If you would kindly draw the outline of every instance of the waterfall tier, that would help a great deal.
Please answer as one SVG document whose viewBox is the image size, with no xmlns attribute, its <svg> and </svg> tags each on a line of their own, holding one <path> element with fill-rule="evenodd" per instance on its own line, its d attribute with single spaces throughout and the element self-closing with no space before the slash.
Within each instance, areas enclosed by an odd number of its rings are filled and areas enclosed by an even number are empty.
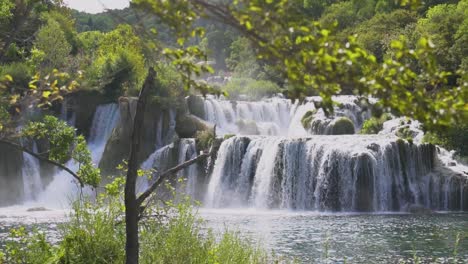
<svg viewBox="0 0 468 264">
<path fill-rule="evenodd" d="M 316 109 L 316 104 L 322 100 L 318 97 L 309 97 L 305 102 L 301 103 L 297 101 L 293 102 L 290 100 L 276 97 L 259 101 L 231 101 L 209 97 L 204 102 L 204 116 L 205 120 L 217 125 L 217 133 L 220 135 L 230 134 L 253 135 L 297 136 L 305 136 L 313 134 L 329 134 L 327 126 L 333 126 L 333 118 L 340 117 L 347 117 L 352 121 L 356 129 L 359 130 L 365 120 L 370 117 L 370 112 L 363 109 L 359 106 L 356 97 L 350 96 L 337 96 L 332 99 L 338 104 L 333 117 L 327 117 L 321 109 Z M 316 113 L 314 119 L 318 120 L 322 124 L 320 129 L 307 131 L 303 126 L 302 119 L 308 111 L 312 111 Z"/>
<path fill-rule="evenodd" d="M 205 204 L 210 207 L 243 207 L 332 211 L 399 211 L 413 205 L 418 205 L 437 210 L 468 210 L 468 189 L 465 185 L 467 179 L 456 174 L 450 175 L 439 166 L 435 146 L 425 144 L 415 145 L 391 136 L 354 136 L 315 136 L 307 138 L 287 138 L 254 136 L 248 137 L 232 137 L 221 145 L 205 199 Z"/>
</svg>

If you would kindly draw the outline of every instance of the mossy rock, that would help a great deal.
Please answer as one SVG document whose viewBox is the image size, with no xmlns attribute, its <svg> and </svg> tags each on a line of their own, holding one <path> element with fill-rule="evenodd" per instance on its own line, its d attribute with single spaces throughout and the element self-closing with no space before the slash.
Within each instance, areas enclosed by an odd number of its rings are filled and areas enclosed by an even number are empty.
<svg viewBox="0 0 468 264">
<path fill-rule="evenodd" d="M 193 138 L 196 136 L 197 132 L 202 131 L 212 130 L 212 128 L 208 123 L 201 119 L 193 115 L 179 115 L 177 119 L 176 128 L 175 127 L 176 132 L 180 138 Z"/>
<path fill-rule="evenodd" d="M 308 110 L 301 119 L 301 122 L 304 128 L 306 129 L 310 129 L 311 127 L 312 121 L 314 117 L 315 113 L 316 115 L 317 110 Z"/>
<path fill-rule="evenodd" d="M 349 118 L 345 117 L 341 117 L 337 119 L 336 119 L 332 125 L 331 134 L 334 135 L 342 135 L 353 134 L 355 133 L 355 129 L 354 124 Z"/>
<path fill-rule="evenodd" d="M 254 122 L 256 121 L 248 120 L 238 120 L 236 123 L 237 126 L 240 132 L 240 134 L 245 135 L 259 135 L 260 133 L 260 132 L 256 123 Z"/>
<path fill-rule="evenodd" d="M 391 120 L 392 118 L 391 114 L 386 113 L 379 117 L 373 117 L 365 121 L 360 132 L 362 134 L 378 134 L 383 128 L 383 124 L 387 121 Z"/>
</svg>

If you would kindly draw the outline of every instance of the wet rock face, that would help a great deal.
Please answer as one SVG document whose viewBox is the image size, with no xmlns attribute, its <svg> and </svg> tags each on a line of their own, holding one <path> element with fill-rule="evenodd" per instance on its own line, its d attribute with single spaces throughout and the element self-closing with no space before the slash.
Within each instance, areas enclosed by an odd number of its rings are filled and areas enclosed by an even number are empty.
<svg viewBox="0 0 468 264">
<path fill-rule="evenodd" d="M 23 197 L 23 182 L 21 177 L 22 173 L 23 154 L 22 152 L 0 143 L 0 206 L 6 206 L 16 204 L 22 201 Z"/>
<path fill-rule="evenodd" d="M 133 127 L 133 122 L 136 112 L 137 98 L 120 97 L 119 100 L 119 105 L 120 119 L 117 125 L 114 129 L 107 143 L 101 160 L 99 165 L 104 175 L 114 175 L 119 172 L 115 169 L 123 160 L 127 159 L 130 149 L 131 136 Z M 143 124 L 144 130 L 142 137 L 142 143 L 138 158 L 141 163 L 147 159 L 149 155 L 155 151 L 155 149 L 168 144 L 174 139 L 175 134 L 174 130 L 175 126 L 175 110 L 167 109 L 162 109 L 157 105 L 148 104 L 146 108 Z"/>
<path fill-rule="evenodd" d="M 199 96 L 191 95 L 186 100 L 189 112 L 190 112 L 190 114 L 194 115 L 202 119 L 204 119 L 206 118 L 205 107 L 205 103 L 203 98 Z"/>
<path fill-rule="evenodd" d="M 74 115 L 74 125 L 77 129 L 78 133 L 83 135 L 87 138 L 89 137 L 91 125 L 92 125 L 93 117 L 97 107 L 100 105 L 114 102 L 97 91 L 89 91 L 83 90 L 69 95 L 66 99 L 66 106 L 63 107 L 68 107 L 70 111 L 72 111 Z"/>
</svg>

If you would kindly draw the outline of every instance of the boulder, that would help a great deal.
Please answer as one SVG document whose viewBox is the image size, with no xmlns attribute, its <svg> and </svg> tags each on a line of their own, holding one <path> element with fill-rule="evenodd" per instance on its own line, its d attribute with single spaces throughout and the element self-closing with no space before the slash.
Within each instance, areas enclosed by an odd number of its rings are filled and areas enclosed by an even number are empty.
<svg viewBox="0 0 468 264">
<path fill-rule="evenodd" d="M 214 129 L 211 124 L 201 119 L 194 115 L 188 114 L 184 115 L 178 115 L 175 129 L 177 134 L 180 138 L 192 138 L 196 137 L 197 132 L 213 130 Z"/>
<path fill-rule="evenodd" d="M 186 100 L 189 112 L 190 112 L 190 114 L 194 115 L 200 118 L 205 119 L 206 116 L 205 111 L 205 105 L 204 100 L 201 96 L 189 95 Z"/>
<path fill-rule="evenodd" d="M 334 120 L 334 122 L 332 124 L 331 134 L 334 135 L 340 135 L 353 134 L 355 133 L 355 129 L 354 124 L 349 118 L 345 117 L 341 117 L 339 118 Z"/>
</svg>

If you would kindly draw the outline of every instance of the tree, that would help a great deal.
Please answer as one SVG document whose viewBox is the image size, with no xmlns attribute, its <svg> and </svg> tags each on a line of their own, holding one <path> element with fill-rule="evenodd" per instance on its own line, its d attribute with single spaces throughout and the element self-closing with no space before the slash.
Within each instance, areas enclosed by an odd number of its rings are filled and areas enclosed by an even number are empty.
<svg viewBox="0 0 468 264">
<path fill-rule="evenodd" d="M 30 50 L 36 33 L 43 23 L 41 16 L 43 12 L 56 8 L 57 9 L 62 9 L 62 4 L 61 0 L 20 0 L 16 1 L 10 0 L 1 0 L 0 23 L 0 62 L 5 62 L 9 60 L 6 56 L 6 52 L 13 43 L 20 49 Z"/>
<path fill-rule="evenodd" d="M 38 31 L 36 39 L 34 43 L 37 50 L 43 53 L 43 59 L 41 63 L 41 66 L 48 70 L 62 67 L 65 63 L 69 54 L 72 50 L 72 46 L 68 42 L 64 33 L 58 22 L 51 18 L 49 18 L 46 25 L 45 25 Z"/>
</svg>

